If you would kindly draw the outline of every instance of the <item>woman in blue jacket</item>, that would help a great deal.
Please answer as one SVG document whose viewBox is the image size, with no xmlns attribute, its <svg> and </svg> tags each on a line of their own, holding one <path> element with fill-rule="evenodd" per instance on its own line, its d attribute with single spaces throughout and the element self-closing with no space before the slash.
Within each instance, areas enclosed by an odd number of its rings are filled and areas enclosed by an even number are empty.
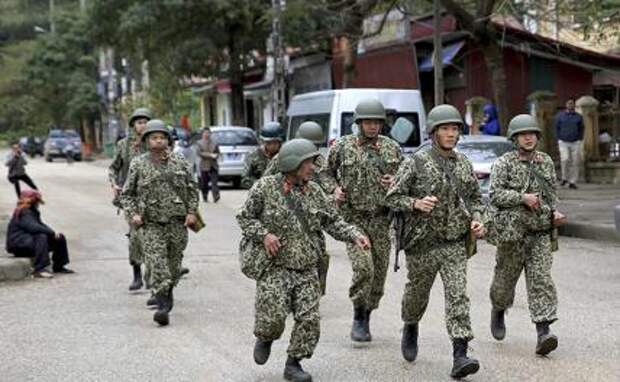
<svg viewBox="0 0 620 382">
<path fill-rule="evenodd" d="M 498 119 L 498 115 L 496 107 L 492 104 L 486 104 L 483 109 L 484 117 L 484 122 L 481 126 L 480 130 L 482 134 L 489 135 L 496 135 L 496 136 L 500 135 L 500 127 Z"/>
<path fill-rule="evenodd" d="M 43 201 L 40 193 L 35 190 L 25 190 L 21 192 L 17 206 L 9 223 L 6 242 L 6 251 L 18 257 L 27 257 L 34 258 L 34 277 L 47 278 L 54 277 L 46 268 L 51 264 L 54 273 L 75 273 L 64 266 L 69 263 L 69 258 L 66 239 L 63 234 L 58 233 L 42 222 L 38 207 Z M 50 261 L 50 251 L 52 256 Z"/>
</svg>

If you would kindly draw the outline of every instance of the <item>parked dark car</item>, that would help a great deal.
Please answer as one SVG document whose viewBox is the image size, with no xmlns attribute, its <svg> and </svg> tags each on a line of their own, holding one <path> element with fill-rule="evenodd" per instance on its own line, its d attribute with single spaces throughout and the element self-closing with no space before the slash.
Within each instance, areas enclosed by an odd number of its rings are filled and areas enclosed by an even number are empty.
<svg viewBox="0 0 620 382">
<path fill-rule="evenodd" d="M 29 136 L 27 137 L 21 137 L 19 140 L 19 144 L 21 151 L 27 154 L 33 158 L 37 155 L 44 156 L 44 147 L 45 139 L 40 137 Z"/>
<path fill-rule="evenodd" d="M 74 149 L 72 151 L 72 158 L 77 161 L 80 161 L 82 157 L 81 152 L 81 140 L 79 134 L 74 130 L 64 130 L 54 129 L 49 132 L 49 134 L 44 146 L 44 155 L 46 161 L 50 162 L 55 158 L 61 157 L 66 159 L 65 148 L 67 145 L 71 145 Z"/>
</svg>

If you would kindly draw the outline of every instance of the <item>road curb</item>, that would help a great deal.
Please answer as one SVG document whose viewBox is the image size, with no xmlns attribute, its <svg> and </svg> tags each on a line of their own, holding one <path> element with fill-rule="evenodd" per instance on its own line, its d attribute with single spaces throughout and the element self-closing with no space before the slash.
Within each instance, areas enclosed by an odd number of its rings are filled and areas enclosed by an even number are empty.
<svg viewBox="0 0 620 382">
<path fill-rule="evenodd" d="M 31 264 L 29 259 L 25 258 L 17 258 L 6 256 L 0 256 L 0 282 L 7 281 L 16 281 L 21 280 L 29 276 L 32 272 Z"/>
<path fill-rule="evenodd" d="M 614 228 L 601 225 L 577 223 L 568 223 L 559 227 L 559 231 L 560 235 L 578 238 L 611 242 L 620 243 L 620 234 Z"/>
</svg>

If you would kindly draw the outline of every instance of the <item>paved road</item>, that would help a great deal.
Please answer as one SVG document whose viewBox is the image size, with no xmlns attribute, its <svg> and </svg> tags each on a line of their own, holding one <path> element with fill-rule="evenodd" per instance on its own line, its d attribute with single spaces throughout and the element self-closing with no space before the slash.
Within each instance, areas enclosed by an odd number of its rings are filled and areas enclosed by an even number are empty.
<svg viewBox="0 0 620 382">
<path fill-rule="evenodd" d="M 275 344 L 269 364 L 261 367 L 252 362 L 253 284 L 239 273 L 236 253 L 239 231 L 234 220 L 234 212 L 246 196 L 243 191 L 224 190 L 221 203 L 201 206 L 207 221 L 207 229 L 198 235 L 192 234 L 185 262 L 191 271 L 178 288 L 170 326 L 161 329 L 152 322 L 152 311 L 145 308 L 146 292 L 129 293 L 130 270 L 126 257 L 125 226 L 111 205 L 103 166 L 78 162 L 72 166 L 59 162 L 49 164 L 36 160 L 27 168 L 45 195 L 44 219 L 69 237 L 72 260 L 71 267 L 79 273 L 47 280 L 32 280 L 0 284 L 0 381 L 281 381 L 290 321 L 283 339 Z M 502 344 L 493 340 L 488 330 L 489 312 L 488 288 L 493 270 L 492 247 L 482 244 L 478 255 L 470 262 L 468 287 L 471 298 L 473 327 L 477 338 L 471 343 L 471 353 L 481 361 L 481 371 L 468 380 L 476 381 L 620 381 L 620 247 L 611 244 L 564 238 L 555 259 L 554 272 L 560 299 L 560 320 L 553 327 L 560 340 L 559 349 L 547 358 L 534 357 L 535 329 L 529 321 L 523 279 L 519 282 L 517 302 L 507 317 L 508 335 Z M 427 313 L 421 324 L 420 353 L 415 364 L 408 364 L 400 357 L 400 301 L 405 281 L 405 272 L 389 273 L 386 295 L 372 322 L 373 342 L 367 346 L 354 346 L 349 339 L 351 307 L 346 294 L 351 273 L 342 245 L 330 242 L 330 251 L 333 255 L 327 295 L 322 301 L 322 337 L 314 357 L 303 364 L 318 381 L 448 381 L 451 364 L 451 349 L 443 322 L 443 296 L 440 281 L 435 284 Z M 3 179 L 0 183 L 0 213 L 9 214 L 15 204 L 11 185 Z"/>
</svg>

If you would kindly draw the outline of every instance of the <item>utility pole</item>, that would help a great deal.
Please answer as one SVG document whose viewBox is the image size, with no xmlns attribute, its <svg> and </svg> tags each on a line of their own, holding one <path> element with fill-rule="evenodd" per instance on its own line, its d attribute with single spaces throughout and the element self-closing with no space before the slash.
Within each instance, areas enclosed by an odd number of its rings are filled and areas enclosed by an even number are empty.
<svg viewBox="0 0 620 382">
<path fill-rule="evenodd" d="M 444 103 L 444 91 L 443 68 L 442 38 L 441 35 L 441 9 L 440 0 L 434 0 L 433 5 L 434 14 L 433 23 L 433 27 L 434 29 L 433 34 L 434 50 L 433 57 L 434 77 L 435 105 L 439 105 Z"/>
<path fill-rule="evenodd" d="M 285 61 L 284 52 L 282 44 L 281 31 L 281 23 L 282 5 L 281 0 L 272 0 L 272 5 L 274 12 L 274 18 L 272 24 L 272 35 L 274 62 L 274 77 L 272 87 L 272 106 L 273 114 L 276 120 L 282 123 L 284 121 L 285 113 L 285 93 L 286 89 L 285 82 Z"/>
</svg>

